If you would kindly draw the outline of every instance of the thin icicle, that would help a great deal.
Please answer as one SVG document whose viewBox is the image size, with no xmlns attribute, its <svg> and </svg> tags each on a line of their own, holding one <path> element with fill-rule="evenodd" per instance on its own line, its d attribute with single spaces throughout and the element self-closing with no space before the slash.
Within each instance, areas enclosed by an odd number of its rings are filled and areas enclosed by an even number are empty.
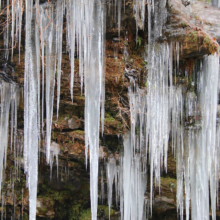
<svg viewBox="0 0 220 220">
<path fill-rule="evenodd" d="M 56 51 L 58 59 L 57 64 L 57 120 L 58 118 L 59 107 L 60 97 L 61 75 L 62 69 L 61 71 L 62 53 L 62 47 L 63 25 L 63 15 L 64 9 L 63 4 L 65 4 L 61 1 L 58 1 L 57 7 L 56 22 L 56 41 L 57 51 Z"/>
<path fill-rule="evenodd" d="M 11 42 L 12 46 L 11 50 L 12 52 L 11 53 L 11 57 L 13 60 L 13 53 L 14 47 L 14 43 L 15 29 L 15 6 L 16 2 L 14 2 L 11 7 L 12 7 L 12 16 L 11 14 L 12 18 L 11 31 Z"/>
<path fill-rule="evenodd" d="M 110 214 L 112 202 L 112 195 L 113 187 L 113 183 L 116 173 L 116 162 L 115 158 L 110 158 L 108 164 L 107 162 L 106 173 L 107 178 L 108 192 L 108 198 L 109 214 L 109 220 L 110 218 Z"/>
</svg>

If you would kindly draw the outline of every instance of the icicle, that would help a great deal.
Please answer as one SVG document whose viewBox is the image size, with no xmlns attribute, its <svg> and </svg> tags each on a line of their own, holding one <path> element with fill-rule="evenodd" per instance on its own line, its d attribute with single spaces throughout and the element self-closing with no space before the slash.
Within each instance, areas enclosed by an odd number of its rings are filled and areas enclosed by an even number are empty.
<svg viewBox="0 0 220 220">
<path fill-rule="evenodd" d="M 67 21 L 68 39 L 70 48 L 70 52 L 71 68 L 71 73 L 70 88 L 71 98 L 73 102 L 73 96 L 74 78 L 74 65 L 75 47 L 75 26 L 76 12 L 76 8 L 75 6 L 76 2 L 75 0 L 71 2 L 70 2 L 67 8 Z M 81 5 L 80 3 L 79 5 Z"/>
<path fill-rule="evenodd" d="M 145 0 L 133 0 L 133 9 L 135 14 L 136 24 L 136 39 L 137 41 L 138 33 L 138 28 L 141 28 L 139 29 L 144 30 L 145 16 Z"/>
<path fill-rule="evenodd" d="M 107 177 L 108 191 L 108 198 L 109 214 L 109 220 L 110 218 L 110 214 L 112 202 L 112 195 L 113 185 L 113 181 L 115 177 L 116 173 L 116 162 L 115 158 L 110 158 L 108 164 L 107 162 L 106 173 Z"/>
<path fill-rule="evenodd" d="M 55 44 L 53 43 L 55 40 L 56 35 L 55 34 L 55 28 L 53 23 L 51 22 L 54 18 L 54 8 L 50 8 L 45 10 L 46 12 L 49 16 L 49 18 L 47 18 L 48 25 L 46 30 L 44 39 L 47 39 L 46 56 L 46 144 L 47 142 L 46 155 L 47 163 L 50 163 L 50 156 L 51 136 L 51 131 L 52 123 L 53 111 L 54 91 L 55 80 L 56 64 L 56 60 L 54 56 L 55 52 Z"/>
<path fill-rule="evenodd" d="M 55 157 L 57 166 L 57 179 L 58 177 L 58 156 L 60 152 L 60 145 L 55 142 L 52 142 L 50 148 L 50 157 L 51 155 L 50 162 L 50 180 L 52 180 L 52 170 L 54 161 L 54 157 Z"/>
<path fill-rule="evenodd" d="M 101 203 L 104 204 L 105 194 L 104 186 L 103 173 L 103 167 L 101 170 Z"/>
<path fill-rule="evenodd" d="M 123 0 L 118 0 L 118 36 L 120 41 L 120 36 L 121 22 L 121 1 Z"/>
<path fill-rule="evenodd" d="M 131 212 L 130 208 L 131 196 L 130 192 L 131 184 L 131 154 L 132 154 L 130 134 L 129 136 L 125 137 L 124 144 L 124 150 L 123 167 L 123 182 L 124 200 L 123 198 L 124 204 L 124 214 L 123 212 L 124 219 L 130 219 L 130 212 Z"/>
<path fill-rule="evenodd" d="M 38 123 L 37 121 L 38 127 L 38 134 L 40 139 L 40 115 L 41 117 L 40 112 L 40 46 L 39 31 L 37 27 L 39 20 L 38 22 L 38 18 L 36 18 L 35 27 L 35 40 L 36 50 L 35 48 L 36 54 L 36 63 L 37 71 L 36 69 L 37 73 L 37 84 L 38 82 L 37 89 L 38 98 L 37 105 L 37 115 Z M 39 1 L 40 0 L 36 1 L 36 7 L 39 7 Z M 40 148 L 40 145 L 39 146 Z"/>
<path fill-rule="evenodd" d="M 19 8 L 18 6 L 20 14 L 19 15 L 19 65 L 20 63 L 20 53 L 21 41 L 21 37 L 22 23 L 23 8 L 23 1 L 19 1 Z"/>
<path fill-rule="evenodd" d="M 32 29 L 34 26 L 32 20 L 32 14 L 31 9 L 32 11 L 33 0 L 26 0 L 26 35 L 25 44 L 26 42 L 25 49 L 26 53 L 25 54 L 25 68 L 24 91 L 25 96 L 24 101 L 24 168 L 27 175 L 27 180 L 29 191 L 29 219 L 33 220 L 36 219 L 36 206 L 37 190 L 38 168 L 38 129 L 37 108 L 36 108 L 38 101 L 38 96 L 37 92 L 38 84 L 37 79 L 36 62 L 35 64 L 36 57 L 34 52 L 35 48 L 35 35 L 32 34 Z"/>
<path fill-rule="evenodd" d="M 92 17 L 90 18 L 91 26 L 90 33 L 88 41 L 88 48 L 86 52 L 88 53 L 88 59 L 84 61 L 85 69 L 85 98 L 86 96 L 85 105 L 85 133 L 86 155 L 86 159 L 87 157 L 88 144 L 90 148 L 90 189 L 91 203 L 92 219 L 95 220 L 97 219 L 97 206 L 98 184 L 98 169 L 99 129 L 100 121 L 99 123 L 100 113 L 100 105 L 102 88 L 103 78 L 103 70 L 104 66 L 103 62 L 104 58 L 103 50 L 104 44 L 103 35 L 104 37 L 105 23 L 105 11 L 101 1 L 97 1 L 95 5 L 93 1 L 90 1 L 91 5 L 86 5 L 88 12 L 88 16 L 91 12 Z"/>
<path fill-rule="evenodd" d="M 60 97 L 60 91 L 61 75 L 61 71 L 62 53 L 62 44 L 63 26 L 63 10 L 64 12 L 63 5 L 64 3 L 60 0 L 57 5 L 56 26 L 56 44 L 57 50 L 56 52 L 58 57 L 57 66 L 57 120 L 58 118 L 59 107 Z"/>
<path fill-rule="evenodd" d="M 5 56 L 6 60 L 8 60 L 9 54 L 9 21 L 10 11 L 9 4 L 9 0 L 7 0 L 7 22 L 6 26 L 7 24 L 6 28 L 7 27 L 5 32 L 4 33 L 4 40 L 5 52 Z"/>
<path fill-rule="evenodd" d="M 40 30 L 41 46 L 41 51 L 42 67 L 42 98 L 41 107 L 42 105 L 41 112 L 41 119 L 42 119 L 41 121 L 42 131 L 41 131 L 43 135 L 44 130 L 43 132 L 44 120 L 44 87 L 45 77 L 44 70 L 45 72 L 44 63 L 45 62 L 44 55 L 44 40 L 45 40 L 44 38 L 43 31 L 45 27 L 46 23 L 45 18 L 45 16 L 41 16 L 39 20 L 40 20 Z M 43 9 L 41 7 L 39 10 L 41 15 Z"/>
<path fill-rule="evenodd" d="M 14 39 L 15 29 L 14 31 L 15 27 L 15 3 L 13 3 L 12 6 L 12 16 L 11 14 L 12 18 L 11 32 L 11 36 L 12 42 L 11 41 L 12 45 L 12 52 L 11 57 L 13 60 L 13 56 L 14 44 Z"/>
</svg>

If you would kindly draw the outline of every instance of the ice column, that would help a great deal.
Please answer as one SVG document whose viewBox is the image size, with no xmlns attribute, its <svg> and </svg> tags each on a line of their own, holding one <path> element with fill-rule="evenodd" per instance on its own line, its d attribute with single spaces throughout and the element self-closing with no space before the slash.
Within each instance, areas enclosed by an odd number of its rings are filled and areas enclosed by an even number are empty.
<svg viewBox="0 0 220 220">
<path fill-rule="evenodd" d="M 168 76 L 169 74 L 168 68 L 169 60 L 169 48 L 167 44 L 162 44 L 157 47 L 152 46 L 148 59 L 151 66 L 149 66 L 147 82 L 147 109 L 146 132 L 146 141 L 147 147 L 149 141 L 149 147 L 145 150 L 147 151 L 149 150 L 150 176 L 150 204 L 152 204 L 153 188 L 153 175 L 155 175 L 155 183 L 160 183 L 160 177 L 161 167 L 163 164 L 166 171 L 167 163 L 167 156 L 168 144 L 170 128 L 170 110 L 169 99 L 170 95 L 168 86 L 169 80 Z M 171 80 L 169 84 L 172 84 Z"/>
<path fill-rule="evenodd" d="M 90 152 L 90 191 L 91 203 L 92 219 L 95 220 L 97 219 L 97 213 L 98 191 L 98 176 L 99 142 L 100 116 L 100 103 L 102 99 L 103 85 L 104 59 L 105 45 L 104 37 L 105 29 L 105 8 L 103 2 L 99 0 L 95 2 L 91 1 L 86 5 L 88 11 L 91 11 L 87 14 L 91 16 L 90 23 L 90 27 L 86 25 L 86 28 L 90 30 L 89 38 L 86 39 L 89 46 L 84 47 L 84 54 L 85 88 L 85 133 L 86 155 L 89 146 Z"/>
<path fill-rule="evenodd" d="M 36 106 L 38 105 L 38 82 L 36 61 L 36 57 L 35 50 L 36 52 L 35 43 L 35 37 L 34 26 L 32 20 L 32 12 L 33 0 L 26 0 L 26 22 L 25 29 L 26 33 L 25 42 L 25 68 L 24 91 L 24 167 L 27 177 L 27 182 L 29 190 L 29 219 L 33 220 L 36 219 L 36 202 L 37 194 L 38 160 L 38 125 L 37 110 Z"/>
<path fill-rule="evenodd" d="M 213 55 L 211 56 L 205 56 L 201 62 L 200 70 L 197 74 L 198 78 L 197 86 L 198 94 L 198 102 L 196 108 L 201 108 L 201 125 L 195 124 L 187 127 L 184 132 L 187 137 L 183 147 L 177 147 L 177 202 L 180 212 L 181 219 L 183 219 L 183 179 L 185 182 L 185 195 L 186 217 L 187 220 L 189 219 L 189 215 L 190 199 L 191 201 L 191 219 L 198 219 L 209 220 L 209 199 L 211 198 L 212 219 L 216 219 L 216 202 L 218 190 L 219 169 L 218 165 L 219 147 L 218 139 L 216 139 L 216 121 L 217 99 L 218 73 L 219 59 L 217 55 Z M 187 116 L 192 115 L 193 111 L 192 105 L 195 105 L 195 98 L 191 98 L 188 94 L 187 101 L 188 111 Z"/>
<path fill-rule="evenodd" d="M 123 168 L 123 192 L 119 192 L 123 195 L 123 199 L 121 198 L 124 203 L 123 208 L 124 206 L 123 213 L 124 214 L 121 213 L 124 218 L 122 219 L 129 219 L 140 220 L 145 219 L 146 215 L 144 206 L 145 204 L 145 199 L 144 195 L 146 190 L 147 183 L 146 174 L 145 170 L 143 168 L 143 164 L 146 162 L 140 154 L 135 154 L 133 157 L 131 142 L 131 138 L 130 134 L 127 134 L 124 141 L 124 145 Z"/>
<path fill-rule="evenodd" d="M 196 214 L 192 211 L 192 218 L 203 219 L 208 218 L 209 212 L 208 208 L 209 198 L 209 181 L 210 183 L 211 206 L 212 210 L 212 218 L 216 220 L 216 195 L 219 177 L 217 168 L 218 162 L 216 140 L 216 125 L 217 103 L 218 99 L 217 95 L 218 85 L 219 61 L 219 56 L 215 54 L 216 55 L 210 56 L 205 56 L 201 65 L 202 70 L 201 73 L 199 85 L 199 101 L 201 104 L 202 126 L 202 142 L 200 146 L 200 150 L 198 153 L 199 156 L 197 164 L 201 163 L 200 168 L 196 171 L 197 181 L 199 181 L 197 190 L 201 190 L 196 194 L 200 196 L 195 199 L 197 199 L 197 210 L 200 211 Z M 206 212 L 200 217 L 198 214 L 203 212 Z M 199 205 L 198 201 L 203 201 Z"/>
<path fill-rule="evenodd" d="M 108 193 L 108 198 L 109 214 L 109 220 L 110 218 L 110 213 L 112 202 L 112 197 L 113 183 L 116 173 L 116 162 L 115 158 L 110 158 L 108 164 L 107 162 L 106 173 L 107 177 Z"/>
</svg>

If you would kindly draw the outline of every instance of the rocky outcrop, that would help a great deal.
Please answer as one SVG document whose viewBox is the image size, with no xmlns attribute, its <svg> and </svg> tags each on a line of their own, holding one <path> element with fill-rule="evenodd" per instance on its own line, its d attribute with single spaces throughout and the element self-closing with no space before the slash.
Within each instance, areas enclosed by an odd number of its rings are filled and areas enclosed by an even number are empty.
<svg viewBox="0 0 220 220">
<path fill-rule="evenodd" d="M 184 6 L 181 0 L 170 0 L 168 4 L 168 9 L 169 13 L 168 20 L 164 28 L 164 33 L 169 41 L 180 42 L 181 48 L 180 56 L 184 59 L 194 57 L 199 57 L 203 56 L 207 54 L 213 54 L 219 51 L 219 46 L 217 42 L 215 37 L 210 34 L 212 34 L 211 29 L 208 30 L 205 26 L 201 26 L 201 24 L 196 24 L 195 20 L 197 8 L 196 3 L 192 8 L 195 11 L 191 10 L 191 4 Z M 217 13 L 216 14 L 220 13 L 220 10 L 209 6 L 211 8 Z M 213 16 L 210 20 L 215 20 L 216 15 Z M 212 14 L 209 9 L 208 14 Z M 200 13 L 207 14 L 204 11 Z M 207 8 L 203 7 L 203 2 L 201 8 Z"/>
</svg>

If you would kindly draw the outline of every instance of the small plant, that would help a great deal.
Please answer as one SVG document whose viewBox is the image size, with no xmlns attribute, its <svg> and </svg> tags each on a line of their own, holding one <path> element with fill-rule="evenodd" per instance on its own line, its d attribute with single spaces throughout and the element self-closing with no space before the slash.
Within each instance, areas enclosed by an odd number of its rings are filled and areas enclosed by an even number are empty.
<svg viewBox="0 0 220 220">
<path fill-rule="evenodd" d="M 142 37 L 138 36 L 137 41 L 138 46 L 140 47 L 142 43 L 142 39 L 143 41 Z"/>
<path fill-rule="evenodd" d="M 142 61 L 143 65 L 147 65 L 147 62 L 146 61 Z"/>
<path fill-rule="evenodd" d="M 184 21 L 181 25 L 182 28 L 184 28 L 188 27 L 187 23 L 185 22 Z"/>
<path fill-rule="evenodd" d="M 203 43 L 205 47 L 208 47 L 211 52 L 212 53 L 216 51 L 217 51 L 217 47 L 215 43 L 207 36 L 205 36 L 203 40 Z"/>
</svg>

